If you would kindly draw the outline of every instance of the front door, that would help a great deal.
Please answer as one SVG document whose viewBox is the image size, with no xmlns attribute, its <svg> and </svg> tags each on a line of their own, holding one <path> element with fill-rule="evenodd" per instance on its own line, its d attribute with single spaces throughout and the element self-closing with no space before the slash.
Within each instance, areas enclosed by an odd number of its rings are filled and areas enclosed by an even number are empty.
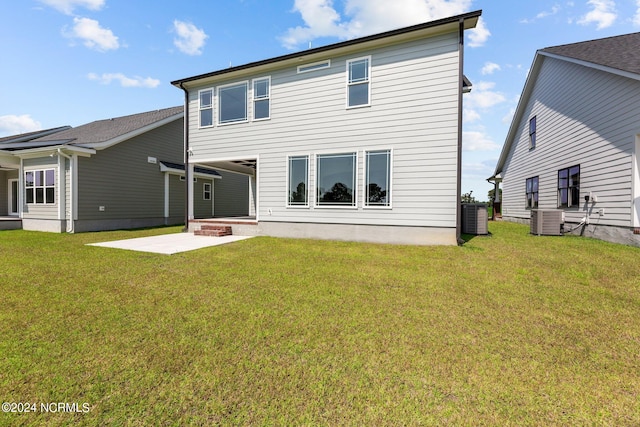
<svg viewBox="0 0 640 427">
<path fill-rule="evenodd" d="M 9 182 L 8 202 L 9 210 L 9 215 L 19 215 L 18 208 L 19 199 L 18 197 L 19 193 L 18 186 L 18 179 L 10 179 Z"/>
</svg>

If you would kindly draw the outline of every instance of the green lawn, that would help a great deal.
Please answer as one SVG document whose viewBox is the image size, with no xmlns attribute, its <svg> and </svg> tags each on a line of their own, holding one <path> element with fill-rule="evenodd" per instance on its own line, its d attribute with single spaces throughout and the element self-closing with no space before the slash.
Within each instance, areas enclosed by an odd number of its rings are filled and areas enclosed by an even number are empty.
<svg viewBox="0 0 640 427">
<path fill-rule="evenodd" d="M 260 238 L 169 256 L 89 246 L 85 243 L 179 231 L 180 227 L 151 230 L 70 235 L 0 230 L 0 399 L 4 402 L 36 402 L 37 413 L 1 413 L 0 425 L 438 425 L 534 426 L 545 425 L 640 426 L 640 249 L 577 237 L 534 237 L 525 226 L 507 223 L 490 223 L 491 237 L 474 237 L 461 247 L 413 247 L 322 241 Z M 40 403 L 77 403 L 81 413 L 42 413 Z"/>
</svg>

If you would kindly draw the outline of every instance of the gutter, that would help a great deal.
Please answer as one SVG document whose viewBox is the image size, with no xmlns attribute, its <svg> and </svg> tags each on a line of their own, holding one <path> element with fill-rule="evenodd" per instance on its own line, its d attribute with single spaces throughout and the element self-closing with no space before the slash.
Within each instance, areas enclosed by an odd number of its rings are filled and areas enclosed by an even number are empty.
<svg viewBox="0 0 640 427">
<path fill-rule="evenodd" d="M 457 169 L 457 174 L 456 178 L 457 184 L 456 207 L 456 238 L 458 245 L 462 245 L 464 242 L 461 237 L 462 221 L 462 200 L 461 196 L 462 186 L 461 182 L 462 170 L 462 141 L 463 101 L 463 89 L 465 78 L 463 73 L 464 63 L 464 17 L 460 17 L 459 22 L 459 40 L 458 49 L 459 55 L 458 110 L 458 114 Z"/>
<path fill-rule="evenodd" d="M 179 87 L 183 90 L 185 95 L 184 104 L 184 155 L 185 177 L 185 195 L 184 218 L 185 223 L 182 232 L 189 232 L 189 211 L 190 189 L 190 182 L 192 178 L 189 173 L 189 156 L 190 152 L 189 145 L 189 92 L 184 86 L 184 82 L 180 82 Z"/>
<path fill-rule="evenodd" d="M 73 178 L 74 174 L 74 162 L 72 157 L 64 153 L 61 148 L 57 148 L 57 154 L 69 160 L 70 164 L 69 177 L 70 175 L 69 186 L 69 213 L 70 221 L 68 218 L 67 223 L 66 230 L 69 234 L 74 232 L 74 204 L 73 206 L 74 194 L 73 192 L 74 184 Z"/>
</svg>

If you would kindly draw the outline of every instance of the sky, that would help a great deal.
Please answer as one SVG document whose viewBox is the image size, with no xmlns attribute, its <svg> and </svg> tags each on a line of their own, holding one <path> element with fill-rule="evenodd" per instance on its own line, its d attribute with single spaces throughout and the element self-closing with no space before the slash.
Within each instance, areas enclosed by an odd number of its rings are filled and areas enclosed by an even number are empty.
<svg viewBox="0 0 640 427">
<path fill-rule="evenodd" d="M 247 0 L 166 0 L 144 1 L 120 0 L 2 0 L 0 4 L 0 137 L 66 125 L 77 126 L 97 120 L 154 110 L 183 104 L 183 92 L 170 85 L 171 81 L 290 53 L 476 10 L 484 11 L 477 28 L 466 32 L 464 73 L 473 83 L 473 91 L 464 98 L 462 191 L 484 202 L 492 186 L 485 180 L 492 175 L 537 49 L 640 31 L 640 0 Z"/>
</svg>

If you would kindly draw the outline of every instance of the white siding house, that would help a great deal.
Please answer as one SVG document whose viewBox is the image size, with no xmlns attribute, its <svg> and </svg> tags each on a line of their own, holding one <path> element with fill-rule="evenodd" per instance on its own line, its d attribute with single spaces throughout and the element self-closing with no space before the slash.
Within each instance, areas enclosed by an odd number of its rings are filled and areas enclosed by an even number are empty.
<svg viewBox="0 0 640 427">
<path fill-rule="evenodd" d="M 526 84 L 492 180 L 502 179 L 502 215 L 504 219 L 525 222 L 530 219 L 532 209 L 561 209 L 565 218 L 564 230 L 606 240 L 640 246 L 640 177 L 639 173 L 640 127 L 640 33 L 626 35 L 543 49 L 537 52 Z"/>
<path fill-rule="evenodd" d="M 250 178 L 250 215 L 255 217 L 258 234 L 289 237 L 301 237 L 418 244 L 456 244 L 459 233 L 460 158 L 462 95 L 466 80 L 463 75 L 463 30 L 475 27 L 481 11 L 441 20 L 179 80 L 171 83 L 184 90 L 188 124 L 186 139 L 190 167 L 205 166 L 247 174 Z M 193 205 L 189 203 L 189 221 L 193 218 Z"/>
</svg>

